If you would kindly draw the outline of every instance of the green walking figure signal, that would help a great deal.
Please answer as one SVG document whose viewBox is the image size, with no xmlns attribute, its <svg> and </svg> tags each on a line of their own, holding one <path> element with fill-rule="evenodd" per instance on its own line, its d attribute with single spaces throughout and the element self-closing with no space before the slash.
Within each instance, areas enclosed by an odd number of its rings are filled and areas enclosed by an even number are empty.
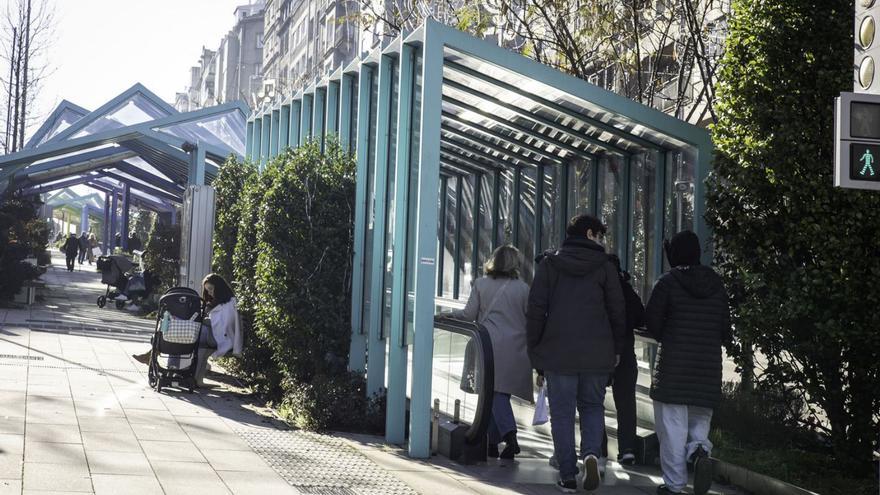
<svg viewBox="0 0 880 495">
<path fill-rule="evenodd" d="M 861 175 L 867 175 L 874 176 L 875 172 L 873 166 L 872 166 L 875 159 L 868 148 L 862 156 L 859 161 L 865 163 L 864 167 L 863 167 L 859 173 Z M 866 174 L 867 171 L 870 174 Z"/>
</svg>

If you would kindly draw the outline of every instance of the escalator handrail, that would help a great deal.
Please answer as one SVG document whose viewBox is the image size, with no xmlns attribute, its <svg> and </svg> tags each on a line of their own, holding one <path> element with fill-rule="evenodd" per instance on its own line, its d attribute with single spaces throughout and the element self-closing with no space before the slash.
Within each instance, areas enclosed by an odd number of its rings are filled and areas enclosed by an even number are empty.
<svg viewBox="0 0 880 495">
<path fill-rule="evenodd" d="M 465 434 L 465 442 L 469 445 L 476 445 L 480 443 L 487 433 L 492 412 L 491 407 L 494 390 L 494 355 L 490 335 L 484 326 L 475 323 L 442 316 L 436 316 L 434 323 L 435 328 L 472 338 L 476 346 L 477 355 L 481 357 L 482 365 L 482 370 L 477 403 L 474 420 Z"/>
</svg>

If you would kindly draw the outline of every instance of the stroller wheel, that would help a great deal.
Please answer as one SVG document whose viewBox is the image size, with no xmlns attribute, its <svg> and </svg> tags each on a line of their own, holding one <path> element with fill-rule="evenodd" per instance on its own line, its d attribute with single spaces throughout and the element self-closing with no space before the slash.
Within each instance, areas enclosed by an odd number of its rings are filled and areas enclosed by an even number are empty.
<svg viewBox="0 0 880 495">
<path fill-rule="evenodd" d="M 116 309 L 120 309 L 119 310 L 123 309 L 125 305 L 125 301 L 120 301 L 118 299 L 115 303 Z"/>
<path fill-rule="evenodd" d="M 106 304 L 106 297 L 104 296 L 99 296 L 97 300 L 97 306 L 100 308 L 104 308 Z"/>
</svg>

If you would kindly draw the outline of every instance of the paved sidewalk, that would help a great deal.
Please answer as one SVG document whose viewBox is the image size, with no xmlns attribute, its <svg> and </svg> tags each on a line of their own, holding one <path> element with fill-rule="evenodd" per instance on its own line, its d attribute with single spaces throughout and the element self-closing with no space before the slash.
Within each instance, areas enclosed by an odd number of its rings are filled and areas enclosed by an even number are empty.
<svg viewBox="0 0 880 495">
<path fill-rule="evenodd" d="M 287 494 L 356 495 L 554 493 L 555 474 L 544 459 L 524 458 L 514 462 L 465 467 L 438 457 L 428 462 L 408 459 L 400 449 L 384 445 L 379 438 L 356 435 L 324 435 L 292 430 L 276 419 L 231 379 L 218 375 L 209 376 L 210 389 L 157 394 L 146 385 L 146 367 L 129 356 L 146 350 L 154 323 L 111 307 L 99 309 L 94 302 L 104 289 L 93 266 L 78 266 L 74 273 L 65 272 L 62 258 L 56 256 L 54 265 L 42 278 L 48 285 L 48 297 L 31 307 L 0 310 L 0 494 L 186 494 L 282 495 Z M 655 470 L 613 467 L 599 493 L 653 494 L 659 479 Z"/>
</svg>

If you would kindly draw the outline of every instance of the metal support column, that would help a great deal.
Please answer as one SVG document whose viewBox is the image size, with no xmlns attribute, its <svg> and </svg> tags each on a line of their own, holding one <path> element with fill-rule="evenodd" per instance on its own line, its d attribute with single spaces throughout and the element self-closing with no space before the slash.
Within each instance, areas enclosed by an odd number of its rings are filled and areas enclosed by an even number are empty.
<svg viewBox="0 0 880 495">
<path fill-rule="evenodd" d="M 251 158 L 252 162 L 262 169 L 261 162 L 262 164 L 262 139 L 263 135 L 262 130 L 262 117 L 256 116 L 253 122 L 253 135 L 252 154 Z"/>
<path fill-rule="evenodd" d="M 323 152 L 325 142 L 324 135 L 325 127 L 324 129 L 326 101 L 326 90 L 323 88 L 317 88 L 314 94 L 312 124 L 311 135 L 318 141 L 319 149 Z"/>
<path fill-rule="evenodd" d="M 569 219 L 569 210 L 568 205 L 571 192 L 570 189 L 570 173 L 573 168 L 570 163 L 566 163 L 557 168 L 560 174 L 560 187 L 562 196 L 559 200 L 559 210 L 560 236 L 558 240 L 560 247 L 566 236 L 566 231 Z"/>
<path fill-rule="evenodd" d="M 339 109 L 339 138 L 342 148 L 346 150 L 351 151 L 353 147 L 351 141 L 351 132 L 353 112 L 352 112 L 354 84 L 354 76 L 347 74 L 343 74 L 340 84 L 340 91 L 339 96 L 340 100 Z"/>
<path fill-rule="evenodd" d="M 407 362 L 408 349 L 405 341 L 406 329 L 406 307 L 408 296 L 406 284 L 409 218 L 409 206 L 410 156 L 411 145 L 414 81 L 414 69 L 415 49 L 410 45 L 402 44 L 399 71 L 399 96 L 396 114 L 398 128 L 396 145 L 395 176 L 394 234 L 392 254 L 392 287 L 391 316 L 389 333 L 388 388 L 386 399 L 386 442 L 394 444 L 403 444 L 405 440 Z"/>
<path fill-rule="evenodd" d="M 591 203 L 591 214 L 601 219 L 600 210 L 599 191 L 603 189 L 599 183 L 600 174 L 599 171 L 601 162 L 601 158 L 597 157 L 591 160 L 592 166 L 592 171 L 591 169 L 593 180 L 592 180 Z"/>
<path fill-rule="evenodd" d="M 326 93 L 326 105 L 324 133 L 325 138 L 332 134 L 338 135 L 339 100 L 339 89 L 340 83 L 337 81 L 329 81 Z"/>
<path fill-rule="evenodd" d="M 89 206 L 85 204 L 81 208 L 80 229 L 80 233 L 88 232 Z"/>
<path fill-rule="evenodd" d="M 130 185 L 126 182 L 123 187 L 122 211 L 121 214 L 122 219 L 120 233 L 121 231 L 121 243 L 124 251 L 128 251 L 128 241 L 130 229 L 129 223 L 130 217 Z"/>
<path fill-rule="evenodd" d="M 437 32 L 439 26 L 433 23 L 424 25 L 422 88 L 422 101 L 426 102 L 421 109 L 420 149 L 417 214 L 412 225 L 417 228 L 414 266 L 415 278 L 414 331 L 412 377 L 412 392 L 410 414 L 409 456 L 416 458 L 430 458 L 431 389 L 432 383 L 434 329 L 433 322 L 435 309 L 433 291 L 434 282 L 437 276 L 435 258 L 437 254 L 437 198 L 440 167 L 441 113 L 444 55 L 443 43 Z"/>
<path fill-rule="evenodd" d="M 278 155 L 279 147 L 279 141 L 280 135 L 279 130 L 280 110 L 272 110 L 270 114 L 270 125 L 269 156 L 270 160 Z"/>
<path fill-rule="evenodd" d="M 291 107 L 289 119 L 289 136 L 288 143 L 291 148 L 295 148 L 299 146 L 300 142 L 300 132 L 301 110 L 301 100 L 295 100 L 291 102 L 290 108 Z"/>
<path fill-rule="evenodd" d="M 246 143 L 245 160 L 253 160 L 253 145 L 255 141 L 253 133 L 254 131 L 254 121 L 248 121 L 246 125 Z"/>
<path fill-rule="evenodd" d="M 439 202 L 439 222 L 437 264 L 437 270 L 439 275 L 436 281 L 436 294 L 439 298 L 443 296 L 443 280 L 445 257 L 445 243 L 446 223 L 448 203 L 448 179 L 445 175 L 440 177 Z"/>
<path fill-rule="evenodd" d="M 204 147 L 197 143 L 187 150 L 189 154 L 190 161 L 188 175 L 188 185 L 205 185 L 205 161 L 206 155 Z"/>
<path fill-rule="evenodd" d="M 520 167 L 516 167 L 514 178 L 512 204 L 512 244 L 518 248 L 520 248 L 519 244 L 520 218 L 520 206 L 522 202 L 521 196 L 522 192 L 522 171 Z"/>
<path fill-rule="evenodd" d="M 633 212 L 631 206 L 631 169 L 633 160 L 630 155 L 623 156 L 623 165 L 621 171 L 621 190 L 622 194 L 620 207 L 622 215 L 619 219 L 617 229 L 618 246 L 616 246 L 623 270 L 628 271 L 631 265 L 630 261 L 630 257 L 632 238 L 632 228 Z"/>
<path fill-rule="evenodd" d="M 116 245 L 115 237 L 117 232 L 117 221 L 118 201 L 117 192 L 115 189 L 112 193 L 110 217 L 110 232 L 108 238 L 110 245 L 110 252 L 111 254 L 115 251 Z"/>
<path fill-rule="evenodd" d="M 456 221 L 455 230 L 454 267 L 453 278 L 453 299 L 458 299 L 460 292 L 460 278 L 462 263 L 462 234 L 463 212 L 463 200 L 462 202 L 464 176 L 458 175 L 456 179 L 456 206 L 455 217 Z"/>
<path fill-rule="evenodd" d="M 667 192 L 665 188 L 668 152 L 660 150 L 657 154 L 657 163 L 654 175 L 655 189 L 654 220 L 653 227 L 654 231 L 653 248 L 654 277 L 651 283 L 659 279 L 663 272 L 663 240 L 665 236 L 665 223 L 666 213 L 665 209 Z"/>
<path fill-rule="evenodd" d="M 102 244 L 102 250 L 105 255 L 110 254 L 110 248 L 111 244 L 110 239 L 110 225 L 111 203 L 110 194 L 105 192 L 104 195 L 104 219 L 101 238 Z"/>
<path fill-rule="evenodd" d="M 482 224 L 481 204 L 482 200 L 482 189 L 483 173 L 476 173 L 474 176 L 475 185 L 474 190 L 474 198 L 472 215 L 473 221 L 473 225 L 471 271 L 471 280 L 475 281 L 480 275 L 479 263 L 480 259 L 480 236 Z"/>
<path fill-rule="evenodd" d="M 313 94 L 303 94 L 301 102 L 300 123 L 299 127 L 300 131 L 300 135 L 299 144 L 302 145 L 312 136 L 311 128 L 312 120 L 312 114 Z"/>
<path fill-rule="evenodd" d="M 352 292 L 352 334 L 349 357 L 349 369 L 362 372 L 366 369 L 367 336 L 364 330 L 363 314 L 364 294 L 364 272 L 368 266 L 365 257 L 366 217 L 370 207 L 367 203 L 367 181 L 369 169 L 368 148 L 367 144 L 369 133 L 369 120 L 372 68 L 363 64 L 360 69 L 361 75 L 358 87 L 359 94 L 358 107 L 358 143 L 364 144 L 357 147 L 356 163 L 357 161 L 353 259 Z M 296 101 L 297 112 L 291 112 L 291 123 L 295 114 L 298 118 L 298 105 Z"/>
<path fill-rule="evenodd" d="M 500 209 L 502 173 L 500 169 L 495 169 L 493 177 L 493 197 L 492 220 L 492 228 L 491 243 L 493 252 L 501 243 L 499 232 L 498 234 L 500 219 Z"/>
<path fill-rule="evenodd" d="M 386 254 L 386 234 L 388 177 L 389 163 L 388 156 L 390 127 L 389 116 L 392 82 L 392 59 L 383 56 L 380 61 L 379 70 L 375 152 L 375 167 L 373 221 L 373 244 L 372 253 L 373 259 L 367 261 L 367 268 L 372 272 L 370 292 L 371 309 L 370 313 L 367 364 L 367 392 L 371 395 L 378 392 L 385 384 L 386 343 L 384 338 L 382 326 L 385 306 L 384 281 Z"/>
<path fill-rule="evenodd" d="M 544 192 L 545 186 L 544 182 L 545 166 L 542 165 L 537 167 L 536 173 L 536 177 L 535 209 L 533 247 L 533 252 L 535 256 L 543 252 L 544 247 L 542 242 L 543 232 Z"/>
<path fill-rule="evenodd" d="M 260 167 L 261 171 L 264 168 L 270 159 L 270 145 L 271 123 L 271 118 L 270 114 L 264 114 L 262 117 L 261 135 Z"/>
<path fill-rule="evenodd" d="M 288 147 L 290 142 L 289 135 L 290 113 L 290 105 L 282 105 L 279 112 L 279 119 L 278 123 L 279 127 L 278 140 L 279 140 L 278 147 L 278 154 L 280 154 L 284 149 Z"/>
</svg>

